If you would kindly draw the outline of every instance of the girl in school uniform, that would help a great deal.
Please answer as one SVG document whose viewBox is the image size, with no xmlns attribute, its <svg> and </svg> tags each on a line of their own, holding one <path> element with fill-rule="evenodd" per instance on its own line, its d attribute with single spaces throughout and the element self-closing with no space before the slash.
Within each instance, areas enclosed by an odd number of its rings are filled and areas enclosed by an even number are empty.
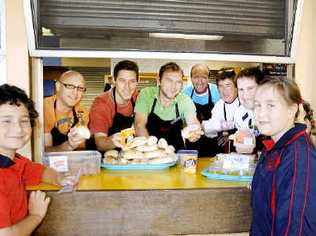
<svg viewBox="0 0 316 236">
<path fill-rule="evenodd" d="M 252 184 L 252 199 L 251 203 L 253 211 L 253 217 L 251 226 L 250 235 L 260 236 L 261 235 L 316 235 L 316 185 L 313 180 L 316 178 L 316 152 L 309 136 L 306 131 L 306 124 L 295 123 L 299 105 L 302 100 L 300 92 L 298 87 L 294 81 L 285 79 L 273 78 L 262 82 L 257 89 L 255 97 L 255 107 L 254 109 L 256 124 L 261 133 L 272 138 L 264 140 L 264 148 L 257 165 Z"/>
</svg>

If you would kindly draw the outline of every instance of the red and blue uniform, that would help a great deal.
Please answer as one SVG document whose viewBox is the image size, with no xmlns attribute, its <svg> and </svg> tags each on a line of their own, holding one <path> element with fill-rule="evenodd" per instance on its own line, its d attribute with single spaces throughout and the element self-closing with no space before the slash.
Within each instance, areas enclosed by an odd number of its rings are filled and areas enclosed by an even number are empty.
<svg viewBox="0 0 316 236">
<path fill-rule="evenodd" d="M 293 128 L 288 131 L 275 143 L 271 140 L 264 140 L 265 147 L 261 155 L 253 178 L 251 203 L 253 211 L 253 216 L 250 235 L 257 236 L 266 236 L 273 235 L 277 236 L 284 235 L 297 235 L 312 236 L 316 235 L 316 151 L 314 146 L 306 131 L 306 126 L 302 124 L 296 124 Z"/>
</svg>

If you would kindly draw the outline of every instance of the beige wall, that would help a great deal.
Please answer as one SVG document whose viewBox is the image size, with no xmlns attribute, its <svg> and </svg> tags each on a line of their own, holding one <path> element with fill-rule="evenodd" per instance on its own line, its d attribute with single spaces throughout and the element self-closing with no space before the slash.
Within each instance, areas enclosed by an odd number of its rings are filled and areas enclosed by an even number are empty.
<svg viewBox="0 0 316 236">
<path fill-rule="evenodd" d="M 6 39 L 7 67 L 7 77 L 6 81 L 11 84 L 15 85 L 25 90 L 29 95 L 30 89 L 29 62 L 25 22 L 24 18 L 22 0 L 5 0 L 6 8 Z M 29 142 L 22 150 L 19 150 L 19 154 L 20 153 L 27 156 L 31 158 L 31 146 Z"/>
<path fill-rule="evenodd" d="M 316 0 L 305 0 L 304 2 L 301 29 L 298 45 L 298 51 L 295 70 L 296 68 L 295 78 L 301 89 L 304 99 L 310 101 L 314 110 L 316 110 L 316 25 L 315 27 L 316 19 Z"/>
<path fill-rule="evenodd" d="M 7 53 L 7 82 L 15 85 L 20 87 L 24 89 L 29 93 L 30 84 L 29 81 L 29 60 L 27 46 L 27 40 L 23 8 L 22 0 L 6 0 L 6 31 Z"/>
</svg>

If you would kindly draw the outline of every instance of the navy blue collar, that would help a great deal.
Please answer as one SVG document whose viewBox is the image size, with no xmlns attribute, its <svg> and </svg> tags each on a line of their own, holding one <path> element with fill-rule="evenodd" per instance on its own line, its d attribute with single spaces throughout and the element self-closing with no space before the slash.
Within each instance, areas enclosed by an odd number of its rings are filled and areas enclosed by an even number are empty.
<svg viewBox="0 0 316 236">
<path fill-rule="evenodd" d="M 275 143 L 274 143 L 272 139 L 270 139 L 263 141 L 264 145 L 268 151 L 272 149 L 272 148 L 277 149 L 289 144 L 296 140 L 298 137 L 304 134 L 305 134 L 307 126 L 305 124 L 299 123 L 295 123 L 295 126 L 289 130 Z"/>
<path fill-rule="evenodd" d="M 16 163 L 13 161 L 8 157 L 4 155 L 1 155 L 0 153 L 0 168 L 8 168 L 13 165 Z"/>
</svg>

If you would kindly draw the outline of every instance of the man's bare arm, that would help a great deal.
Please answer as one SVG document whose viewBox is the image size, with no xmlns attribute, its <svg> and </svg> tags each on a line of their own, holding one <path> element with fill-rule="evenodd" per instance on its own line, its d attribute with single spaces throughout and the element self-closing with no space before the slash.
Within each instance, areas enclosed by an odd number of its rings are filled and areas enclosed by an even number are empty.
<svg viewBox="0 0 316 236">
<path fill-rule="evenodd" d="M 97 132 L 99 133 L 95 133 L 94 136 L 95 142 L 98 150 L 103 152 L 109 150 L 116 148 L 116 146 L 113 142 L 112 136 L 107 136 L 107 134 L 102 132 Z"/>
<path fill-rule="evenodd" d="M 149 136 L 148 131 L 146 127 L 148 119 L 148 116 L 149 115 L 137 112 L 135 114 L 135 126 L 136 136 Z"/>
</svg>

